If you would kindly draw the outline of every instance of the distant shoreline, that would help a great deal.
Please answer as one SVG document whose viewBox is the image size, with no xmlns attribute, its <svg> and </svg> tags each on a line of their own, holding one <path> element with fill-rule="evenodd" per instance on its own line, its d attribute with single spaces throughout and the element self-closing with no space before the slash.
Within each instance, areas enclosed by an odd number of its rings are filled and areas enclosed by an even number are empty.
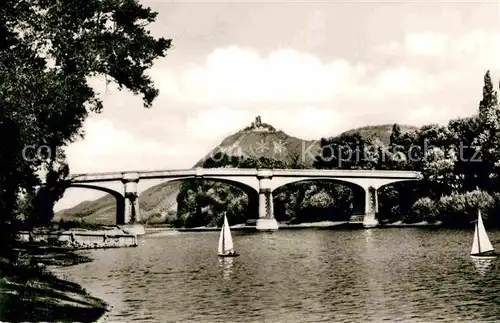
<svg viewBox="0 0 500 323">
<path fill-rule="evenodd" d="M 358 229 L 363 228 L 362 223 L 354 223 L 347 221 L 323 221 L 321 222 L 313 222 L 294 224 L 289 224 L 279 223 L 279 230 L 289 230 L 312 229 Z M 190 228 L 180 228 L 150 225 L 145 227 L 146 234 L 149 234 L 161 231 L 195 232 L 201 232 L 220 231 L 221 227 L 206 227 L 206 226 Z M 376 227 L 381 229 L 386 228 L 395 228 L 418 227 L 441 227 L 441 223 L 430 223 L 424 222 L 408 224 L 400 222 L 394 222 L 396 223 L 382 224 Z M 238 224 L 230 227 L 232 231 L 256 231 L 255 226 L 251 226 L 244 224 Z"/>
</svg>

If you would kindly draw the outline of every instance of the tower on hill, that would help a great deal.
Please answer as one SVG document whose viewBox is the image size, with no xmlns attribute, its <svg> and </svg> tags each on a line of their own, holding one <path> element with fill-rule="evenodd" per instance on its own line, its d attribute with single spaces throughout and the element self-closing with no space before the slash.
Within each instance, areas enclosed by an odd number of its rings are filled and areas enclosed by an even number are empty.
<svg viewBox="0 0 500 323">
<path fill-rule="evenodd" d="M 252 122 L 250 126 L 244 129 L 244 130 L 261 131 L 276 131 L 275 128 L 268 124 L 264 123 L 262 123 L 261 118 L 261 116 L 256 116 L 255 121 Z"/>
</svg>

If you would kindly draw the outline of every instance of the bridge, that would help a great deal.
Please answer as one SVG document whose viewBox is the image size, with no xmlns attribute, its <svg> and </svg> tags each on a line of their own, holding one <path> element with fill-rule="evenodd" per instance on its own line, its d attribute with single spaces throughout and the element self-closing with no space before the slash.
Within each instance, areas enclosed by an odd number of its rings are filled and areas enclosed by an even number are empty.
<svg viewBox="0 0 500 323">
<path fill-rule="evenodd" d="M 137 185 L 140 180 L 155 179 L 165 179 L 165 182 L 193 179 L 205 179 L 227 183 L 241 188 L 249 193 L 249 203 L 253 196 L 258 200 L 258 216 L 255 227 L 259 230 L 278 230 L 278 222 L 274 219 L 273 192 L 284 185 L 302 181 L 325 180 L 333 181 L 364 192 L 364 213 L 357 219 L 362 221 L 366 228 L 378 224 L 375 216 L 378 211 L 378 201 L 377 192 L 382 186 L 403 181 L 417 181 L 421 176 L 420 172 L 408 171 L 364 170 L 345 170 L 331 169 L 327 170 L 309 169 L 252 169 L 230 168 L 193 168 L 191 169 L 147 171 L 134 171 L 78 174 L 69 175 L 70 187 L 79 187 L 100 190 L 113 195 L 117 199 L 116 218 L 118 224 L 135 224 L 141 221 L 139 206 Z M 113 182 L 121 181 L 124 185 L 123 193 L 96 185 L 96 183 Z"/>
</svg>

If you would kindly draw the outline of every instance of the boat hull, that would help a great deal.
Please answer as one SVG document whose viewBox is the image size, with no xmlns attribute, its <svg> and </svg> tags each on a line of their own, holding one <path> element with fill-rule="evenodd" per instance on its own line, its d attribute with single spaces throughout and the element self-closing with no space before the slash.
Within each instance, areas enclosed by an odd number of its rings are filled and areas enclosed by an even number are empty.
<svg viewBox="0 0 500 323">
<path fill-rule="evenodd" d="M 236 253 L 232 254 L 218 254 L 219 257 L 225 257 L 223 258 L 228 257 L 237 257 L 240 255 Z"/>
<path fill-rule="evenodd" d="M 499 254 L 493 251 L 494 252 L 488 252 L 476 254 L 470 254 L 470 258 L 471 257 L 475 259 L 494 259 L 498 257 L 499 255 Z"/>
<path fill-rule="evenodd" d="M 499 257 L 497 256 L 485 256 L 471 255 L 471 258 L 478 259 L 495 259 Z"/>
</svg>

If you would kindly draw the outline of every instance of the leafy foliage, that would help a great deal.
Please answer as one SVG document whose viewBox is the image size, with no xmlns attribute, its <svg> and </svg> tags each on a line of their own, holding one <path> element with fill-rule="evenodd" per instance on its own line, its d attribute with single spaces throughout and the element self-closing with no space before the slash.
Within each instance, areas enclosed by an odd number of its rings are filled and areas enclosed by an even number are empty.
<svg viewBox="0 0 500 323">
<path fill-rule="evenodd" d="M 409 221 L 419 222 L 421 221 L 434 222 L 437 214 L 436 202 L 429 197 L 425 197 L 417 200 L 413 205 L 412 212 L 413 210 L 413 215 Z"/>
<path fill-rule="evenodd" d="M 90 112 L 100 112 L 103 107 L 101 100 L 88 81 L 94 77 L 105 76 L 107 83 L 114 82 L 121 88 L 125 88 L 142 97 L 145 107 L 150 107 L 158 92 L 147 72 L 156 58 L 164 56 L 171 45 L 171 40 L 152 37 L 147 29 L 148 25 L 155 20 L 156 14 L 134 0 L 90 0 L 64 1 L 26 0 L 14 1 L 9 0 L 0 2 L 0 107 L 0 133 L 3 138 L 10 138 L 9 143 L 0 149 L 0 196 L 1 232 L 11 232 L 20 193 L 24 193 L 34 205 L 23 205 L 24 216 L 32 215 L 29 222 L 34 225 L 44 224 L 53 217 L 52 206 L 63 194 L 65 187 L 59 183 L 69 174 L 62 148 L 83 135 L 82 125 Z M 43 146 L 48 148 L 48 154 L 36 154 L 26 159 L 26 147 L 36 149 Z M 42 182 L 40 173 L 45 174 L 45 185 L 37 191 L 33 188 Z"/>
</svg>

